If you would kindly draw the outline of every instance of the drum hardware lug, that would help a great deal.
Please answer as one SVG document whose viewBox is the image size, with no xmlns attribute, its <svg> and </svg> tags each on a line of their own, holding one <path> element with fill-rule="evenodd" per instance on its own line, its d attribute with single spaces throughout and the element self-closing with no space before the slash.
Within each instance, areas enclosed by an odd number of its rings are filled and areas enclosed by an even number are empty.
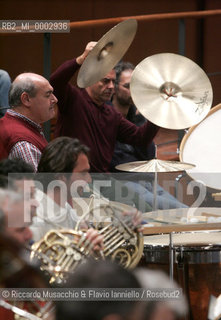
<svg viewBox="0 0 221 320">
<path fill-rule="evenodd" d="M 186 176 L 186 172 L 184 171 L 183 173 L 178 175 L 175 179 L 175 198 L 178 198 L 178 194 L 179 196 L 178 191 L 179 183 L 182 178 Z"/>
<path fill-rule="evenodd" d="M 182 172 L 184 173 L 178 175 L 175 179 L 176 182 L 179 182 L 181 178 L 184 178 L 182 177 L 186 176 L 186 172 Z"/>
<path fill-rule="evenodd" d="M 176 258 L 178 266 L 179 269 L 183 269 L 185 263 L 184 254 L 183 248 L 181 246 L 180 250 L 179 254 L 178 252 Z"/>
<path fill-rule="evenodd" d="M 152 245 L 150 253 L 151 255 L 150 257 L 152 264 L 154 261 L 155 256 L 153 250 L 154 249 Z"/>
</svg>

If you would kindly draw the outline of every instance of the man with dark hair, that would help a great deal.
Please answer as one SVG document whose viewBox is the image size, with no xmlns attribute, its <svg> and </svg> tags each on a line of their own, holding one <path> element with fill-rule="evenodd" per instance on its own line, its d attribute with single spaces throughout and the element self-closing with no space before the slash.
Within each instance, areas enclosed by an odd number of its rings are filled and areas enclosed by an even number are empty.
<svg viewBox="0 0 221 320">
<path fill-rule="evenodd" d="M 120 61 L 115 67 L 116 76 L 115 85 L 115 92 L 113 96 L 111 104 L 113 105 L 115 109 L 121 113 L 127 120 L 133 123 L 137 126 L 143 125 L 147 120 L 139 113 L 132 100 L 130 92 L 130 82 L 132 74 L 134 69 L 134 65 L 129 62 Z M 115 167 L 120 164 L 129 162 L 145 160 L 149 160 L 155 157 L 155 145 L 153 141 L 146 147 L 140 147 L 134 146 L 117 141 L 115 147 L 113 157 L 111 163 L 111 171 L 116 172 Z"/>
<path fill-rule="evenodd" d="M 41 204 L 37 210 L 37 217 L 34 221 L 32 228 L 35 240 L 39 240 L 44 234 L 46 232 L 51 229 L 51 225 L 55 224 L 58 226 L 65 228 L 73 229 L 79 219 L 78 213 L 73 208 L 73 197 L 82 197 L 84 189 L 93 181 L 89 173 L 90 169 L 89 160 L 89 150 L 86 146 L 81 144 L 78 139 L 75 139 L 67 137 L 59 137 L 49 143 L 42 154 L 38 169 L 38 179 L 43 186 L 43 190 L 37 190 L 37 198 Z M 39 229 L 39 224 L 42 227 Z M 136 223 L 139 224 L 140 220 Z"/>
<path fill-rule="evenodd" d="M 38 167 L 37 180 L 41 183 L 42 189 L 36 189 L 36 196 L 41 205 L 37 210 L 37 217 L 33 219 L 33 223 L 31 227 L 33 234 L 34 240 L 37 241 L 43 237 L 46 232 L 53 228 L 61 228 L 74 229 L 75 225 L 79 218 L 76 212 L 72 207 L 72 201 L 71 186 L 74 181 L 81 180 L 85 185 L 92 180 L 89 173 L 90 168 L 88 158 L 89 149 L 80 143 L 79 140 L 66 137 L 59 137 L 50 142 L 43 151 Z"/>
<path fill-rule="evenodd" d="M 54 107 L 57 102 L 57 100 L 53 93 L 53 89 L 47 80 L 43 77 L 37 74 L 31 73 L 22 73 L 14 81 L 11 86 L 9 94 L 9 103 L 11 108 L 0 121 L 0 159 L 8 158 L 19 158 L 31 164 L 36 172 L 41 154 L 47 144 L 47 143 L 42 130 L 41 124 L 51 119 L 55 116 L 55 111 Z"/>
<path fill-rule="evenodd" d="M 122 142 L 135 145 L 146 146 L 150 143 L 158 131 L 158 127 L 150 122 L 145 124 L 139 128 L 125 119 L 122 115 L 110 106 L 105 103 L 110 100 L 114 90 L 115 74 L 115 70 L 110 70 L 106 76 L 96 83 L 84 89 L 79 88 L 71 85 L 70 80 L 80 67 L 90 51 L 92 50 L 95 44 L 94 42 L 89 42 L 82 55 L 73 60 L 67 61 L 58 68 L 51 76 L 50 81 L 54 88 L 59 101 L 58 106 L 59 110 L 58 119 L 56 126 L 56 136 L 67 136 L 77 138 L 90 148 L 90 163 L 92 172 L 108 172 L 114 149 L 115 144 L 117 139 Z"/>
<path fill-rule="evenodd" d="M 72 205 L 72 200 L 73 196 L 70 192 L 71 185 L 73 181 L 79 180 L 83 182 L 81 189 L 87 183 L 91 182 L 91 177 L 89 173 L 90 168 L 89 161 L 89 148 L 81 143 L 78 139 L 74 139 L 67 137 L 59 137 L 50 142 L 43 152 L 38 168 L 38 176 L 43 185 L 46 192 L 50 191 L 45 189 L 47 189 L 48 185 L 51 181 L 56 179 L 64 181 L 67 186 L 67 196 L 66 201 Z M 60 195 L 53 198 L 58 199 L 58 204 L 62 203 Z M 53 193 L 56 193 L 56 189 L 53 189 Z M 80 193 L 82 196 L 82 189 Z"/>
<path fill-rule="evenodd" d="M 79 172 L 78 168 L 81 163 L 83 167 L 86 158 L 86 166 L 83 171 L 84 172 L 89 171 L 89 164 L 88 160 L 89 156 L 89 148 L 82 144 L 80 142 L 78 139 L 74 139 L 67 137 L 60 137 L 50 142 L 48 146 L 45 149 L 38 166 L 38 173 L 47 172 L 53 174 L 55 178 L 59 175 L 66 173 L 71 173 L 75 168 L 75 172 Z M 79 171 L 82 172 L 82 170 Z"/>
<path fill-rule="evenodd" d="M 54 228 L 53 222 L 48 224 L 44 219 L 34 225 L 31 221 L 35 220 L 36 210 L 41 203 L 38 201 L 37 196 L 39 191 L 35 186 L 33 171 L 33 168 L 22 160 L 12 159 L 7 159 L 0 161 L 0 174 L 2 177 L 0 175 L 0 186 L 4 184 L 4 189 L 9 189 L 15 192 L 8 194 L 14 196 L 11 206 L 6 203 L 5 202 L 6 191 L 0 189 L 0 207 L 5 213 L 6 219 L 11 219 L 9 225 L 6 220 L 5 226 L 5 233 L 21 242 L 32 240 L 40 240 L 43 235 L 49 230 Z M 97 234 L 97 231 L 89 229 L 86 236 L 93 244 L 95 249 L 97 244 L 99 249 L 103 238 Z M 19 206 L 15 207 L 14 203 L 17 199 L 16 194 L 18 191 L 20 195 L 19 199 Z M 67 222 L 67 211 L 63 220 Z M 51 215 L 53 216 L 57 213 L 51 212 Z M 71 220 L 74 221 L 72 212 Z M 11 175 L 13 179 L 10 178 Z M 10 184 L 7 183 L 8 180 Z M 70 147 L 70 140 L 69 145 Z"/>
<path fill-rule="evenodd" d="M 112 103 L 113 107 L 131 122 L 138 126 L 143 125 L 147 120 L 139 113 L 132 100 L 130 89 L 130 83 L 134 67 L 131 63 L 122 61 L 116 65 L 115 69 L 116 73 L 115 92 L 113 96 Z M 115 167 L 120 164 L 137 161 L 149 160 L 155 158 L 155 145 L 153 141 L 147 148 L 144 148 L 134 146 L 117 141 L 111 163 L 111 170 L 115 172 L 116 171 Z M 145 200 L 148 204 L 152 206 L 154 197 L 153 192 L 153 175 L 150 173 L 134 173 L 132 172 L 126 176 L 131 181 L 126 184 L 129 188 L 136 190 Z M 161 186 L 157 185 L 157 208 L 162 209 L 186 207 L 187 206 L 180 202 L 169 193 L 164 190 Z M 142 184 L 139 182 L 142 181 Z"/>
<path fill-rule="evenodd" d="M 33 178 L 34 172 L 34 170 L 31 164 L 25 162 L 24 160 L 20 159 L 4 159 L 0 161 L 0 174 L 5 175 L 5 176 L 10 175 L 10 172 L 13 176 L 13 178 L 21 179 L 28 178 L 30 179 Z"/>
</svg>

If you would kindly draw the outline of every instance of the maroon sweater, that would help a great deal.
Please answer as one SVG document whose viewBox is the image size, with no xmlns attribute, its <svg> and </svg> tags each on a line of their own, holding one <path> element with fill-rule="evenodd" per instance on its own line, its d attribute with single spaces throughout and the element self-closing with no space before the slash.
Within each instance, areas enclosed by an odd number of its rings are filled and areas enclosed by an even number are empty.
<svg viewBox="0 0 221 320">
<path fill-rule="evenodd" d="M 70 84 L 70 80 L 79 67 L 75 59 L 63 63 L 52 75 L 50 79 L 51 84 L 54 88 L 54 93 L 58 100 L 59 113 L 55 131 L 55 136 L 67 136 L 80 139 L 79 140 L 90 148 L 91 172 L 108 172 L 110 164 L 113 154 L 116 140 L 128 144 L 144 146 L 148 145 L 152 140 L 156 134 L 159 128 L 155 125 L 149 122 L 138 128 L 138 127 L 127 120 L 118 112 L 112 107 L 105 104 L 101 106 L 96 105 L 92 100 L 85 89 L 81 89 Z"/>
<path fill-rule="evenodd" d="M 47 140 L 42 136 L 38 130 L 26 121 L 20 118 L 15 117 L 7 113 L 6 113 L 4 117 L 0 119 L 0 160 L 8 157 L 9 154 L 12 148 L 17 142 L 22 141 L 26 141 L 35 145 L 42 153 L 47 144 Z"/>
</svg>

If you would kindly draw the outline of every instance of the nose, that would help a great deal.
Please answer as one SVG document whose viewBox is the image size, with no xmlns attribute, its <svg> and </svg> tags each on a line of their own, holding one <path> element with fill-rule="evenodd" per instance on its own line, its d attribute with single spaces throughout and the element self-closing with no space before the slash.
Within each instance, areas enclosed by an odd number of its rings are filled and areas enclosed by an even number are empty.
<svg viewBox="0 0 221 320">
<path fill-rule="evenodd" d="M 110 89 L 114 89 L 115 84 L 114 80 L 110 80 L 108 84 L 108 88 Z"/>
<path fill-rule="evenodd" d="M 58 100 L 54 94 L 52 92 L 52 100 L 54 104 L 55 102 L 55 105 L 58 101 Z"/>
<path fill-rule="evenodd" d="M 23 236 L 24 242 L 31 240 L 33 235 L 32 236 L 32 232 L 29 227 L 26 227 L 24 231 Z"/>
</svg>

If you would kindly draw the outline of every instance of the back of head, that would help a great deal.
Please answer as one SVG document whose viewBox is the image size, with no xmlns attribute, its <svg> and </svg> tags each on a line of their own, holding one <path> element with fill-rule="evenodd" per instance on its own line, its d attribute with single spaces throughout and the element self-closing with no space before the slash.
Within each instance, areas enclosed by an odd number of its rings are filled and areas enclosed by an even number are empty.
<svg viewBox="0 0 221 320">
<path fill-rule="evenodd" d="M 17 77 L 13 82 L 11 85 L 9 92 L 9 105 L 12 107 L 22 106 L 21 96 L 24 92 L 28 93 L 30 97 L 35 97 L 37 90 L 35 84 L 33 80 L 30 76 L 25 76 L 27 77 Z"/>
<path fill-rule="evenodd" d="M 117 264 L 110 261 L 100 261 L 90 260 L 81 265 L 71 277 L 65 287 L 78 288 L 140 288 L 140 284 L 132 273 Z M 118 318 L 126 319 L 134 313 L 137 303 L 133 301 L 110 301 L 100 301 L 98 299 L 94 301 L 83 301 L 59 302 L 57 308 L 57 320 L 63 320 L 61 319 L 69 320 L 73 319 L 78 320 L 100 320 L 113 314 L 118 315 Z"/>
<path fill-rule="evenodd" d="M 7 176 L 17 180 L 26 179 L 33 179 L 33 175 L 34 171 L 32 166 L 21 159 L 5 159 L 0 161 L 0 175 Z"/>
<path fill-rule="evenodd" d="M 81 144 L 79 140 L 67 137 L 59 137 L 50 142 L 46 147 L 43 152 L 38 166 L 38 172 L 59 173 L 71 173 L 75 167 L 78 156 L 81 152 L 88 156 L 90 150 L 86 146 Z"/>
<path fill-rule="evenodd" d="M 92 287 L 97 288 L 140 288 L 140 285 L 136 277 L 128 270 L 124 268 L 115 262 L 108 260 L 101 260 L 89 259 L 87 262 L 78 267 L 77 271 L 69 278 L 68 285 L 69 287 L 70 283 L 73 287 L 83 287 L 88 288 Z"/>
<path fill-rule="evenodd" d="M 47 189 L 48 185 L 51 181 L 56 180 L 62 177 L 66 177 L 68 179 L 72 173 L 76 165 L 79 154 L 84 153 L 88 158 L 89 153 L 89 149 L 84 145 L 81 144 L 79 140 L 67 137 L 58 137 L 49 143 L 44 150 L 41 157 L 38 167 L 38 176 L 37 174 L 38 179 L 43 185 L 45 190 Z"/>
</svg>

